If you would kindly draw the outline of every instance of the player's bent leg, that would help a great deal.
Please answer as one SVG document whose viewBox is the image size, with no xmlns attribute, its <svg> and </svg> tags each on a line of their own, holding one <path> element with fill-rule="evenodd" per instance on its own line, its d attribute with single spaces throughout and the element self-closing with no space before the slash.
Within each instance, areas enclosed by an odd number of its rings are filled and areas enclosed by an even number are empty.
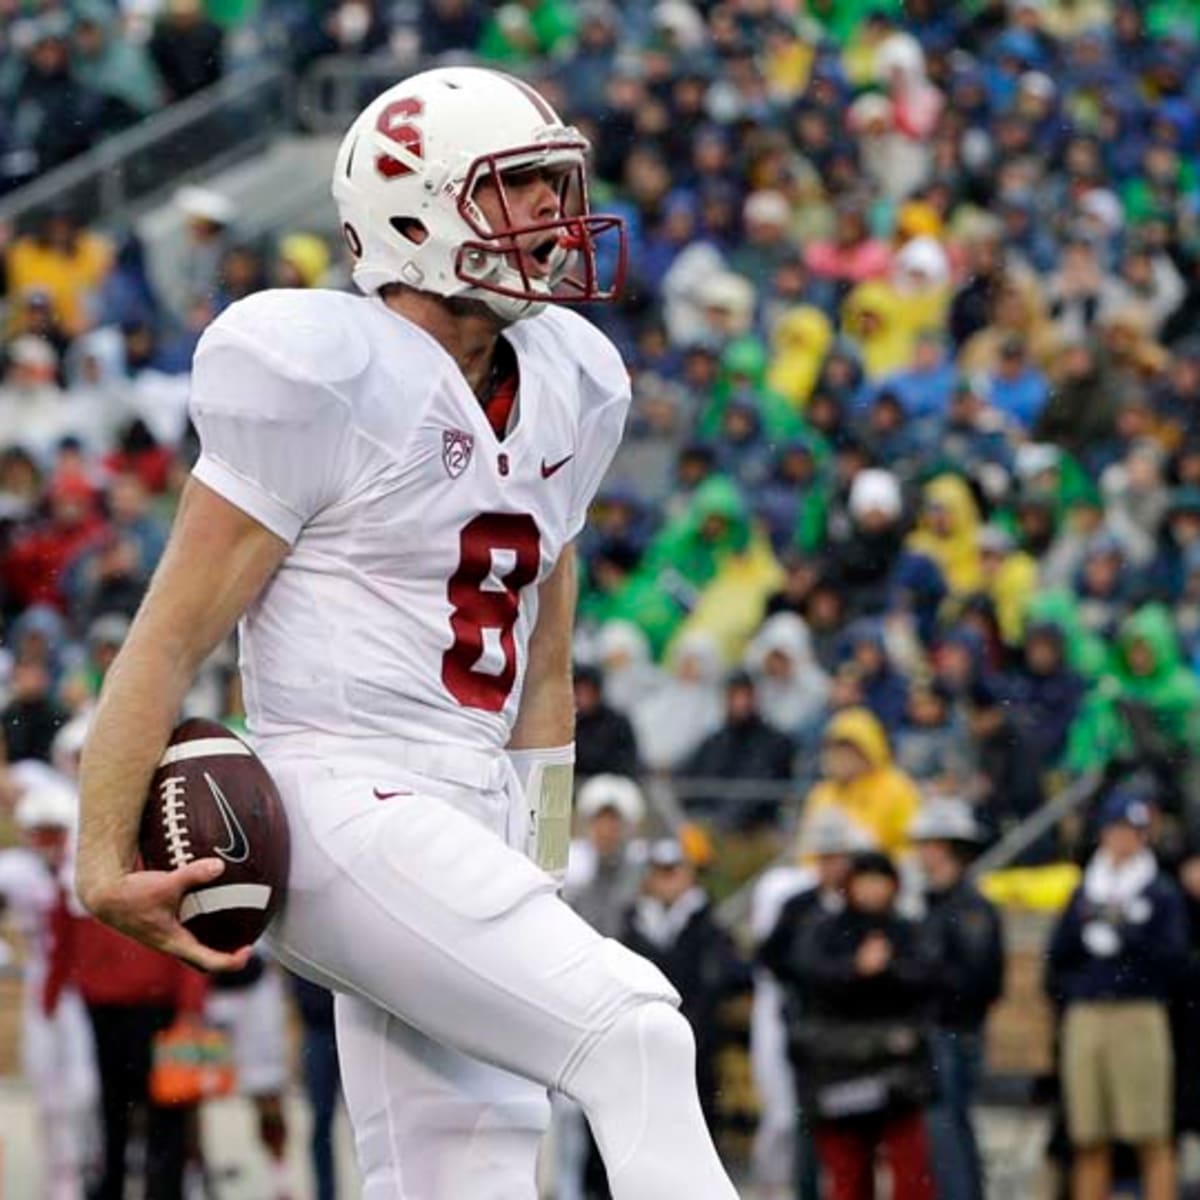
<svg viewBox="0 0 1200 1200">
<path fill-rule="evenodd" d="M 272 941 L 285 964 L 343 992 L 353 992 L 454 1051 L 579 1097 L 611 1155 L 615 1200 L 647 1200 L 652 1195 L 686 1195 L 691 1200 L 733 1200 L 736 1194 L 716 1159 L 696 1098 L 691 1031 L 671 1007 L 679 999 L 660 971 L 611 940 L 603 939 L 554 895 L 553 881 L 476 820 L 435 794 L 405 795 L 382 805 L 370 795 L 377 780 L 335 781 L 322 803 L 290 804 L 293 856 L 287 904 L 272 931 Z M 654 1192 L 662 1164 L 671 1161 L 670 1188 Z M 665 1105 L 675 1111 L 667 1118 L 650 1110 Z M 442 1200 L 415 1192 L 410 1200 Z M 286 798 L 289 781 L 276 775 Z"/>
<path fill-rule="evenodd" d="M 614 1200 L 654 1200 L 675 1195 L 702 1200 L 736 1200 L 737 1195 L 720 1162 L 702 1114 L 695 1082 L 695 1044 L 690 1026 L 674 1007 L 660 1001 L 642 1004 L 623 1012 L 563 1082 L 563 1090 L 584 1106 L 605 1163 Z"/>
<path fill-rule="evenodd" d="M 364 1200 L 536 1200 L 535 1171 L 539 1145 L 549 1119 L 549 1103 L 544 1087 L 466 1056 L 430 1040 L 384 1010 L 360 998 L 343 994 L 336 1000 L 336 1019 L 344 1088 L 362 1175 Z"/>
</svg>

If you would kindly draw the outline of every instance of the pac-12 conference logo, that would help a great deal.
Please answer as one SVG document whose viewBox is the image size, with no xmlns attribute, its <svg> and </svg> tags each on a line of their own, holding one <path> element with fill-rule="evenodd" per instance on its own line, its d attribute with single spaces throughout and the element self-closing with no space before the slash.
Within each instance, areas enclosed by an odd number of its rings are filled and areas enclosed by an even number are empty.
<svg viewBox="0 0 1200 1200">
<path fill-rule="evenodd" d="M 468 466 L 472 455 L 474 440 L 473 435 L 458 429 L 443 430 L 442 460 L 448 475 L 453 479 L 458 478 Z"/>
</svg>

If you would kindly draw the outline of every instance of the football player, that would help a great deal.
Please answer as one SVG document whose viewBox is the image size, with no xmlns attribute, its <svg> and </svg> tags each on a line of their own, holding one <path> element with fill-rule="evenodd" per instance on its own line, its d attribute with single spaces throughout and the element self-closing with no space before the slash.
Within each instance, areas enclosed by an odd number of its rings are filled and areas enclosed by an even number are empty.
<svg viewBox="0 0 1200 1200">
<path fill-rule="evenodd" d="M 195 359 L 190 408 L 203 445 L 161 565 L 102 695 L 84 758 L 84 806 L 78 877 L 84 902 L 114 926 L 206 969 L 240 966 L 245 956 L 206 949 L 177 920 L 180 895 L 220 873 L 213 859 L 161 874 L 134 870 L 136 835 L 146 789 L 193 671 L 238 620 L 249 729 L 288 807 L 292 852 L 289 897 L 270 934 L 274 953 L 286 966 L 334 990 L 343 1078 L 368 1200 L 533 1200 L 536 1152 L 553 1088 L 578 1101 L 592 1122 L 616 1200 L 728 1200 L 736 1195 L 707 1133 L 696 1094 L 693 1037 L 661 972 L 585 924 L 556 895 L 569 835 L 573 729 L 570 654 L 575 588 L 574 538 L 618 444 L 629 401 L 628 376 L 614 347 L 560 301 L 610 299 L 624 264 L 620 220 L 588 211 L 584 140 L 526 83 L 492 70 L 445 67 L 409 78 L 373 101 L 351 126 L 335 163 L 333 189 L 362 297 L 318 291 L 266 291 L 232 306 L 205 333 Z"/>
</svg>

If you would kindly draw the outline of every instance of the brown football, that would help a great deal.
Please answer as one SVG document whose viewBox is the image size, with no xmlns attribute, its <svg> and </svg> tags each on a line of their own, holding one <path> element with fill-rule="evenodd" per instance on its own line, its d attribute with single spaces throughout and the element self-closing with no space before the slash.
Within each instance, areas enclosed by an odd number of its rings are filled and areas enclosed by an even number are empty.
<svg viewBox="0 0 1200 1200">
<path fill-rule="evenodd" d="M 263 764 L 242 740 L 218 722 L 191 718 L 176 728 L 153 776 L 142 819 L 139 838 L 141 856 L 146 869 L 171 870 L 203 858 L 216 857 L 225 862 L 225 871 L 211 884 L 187 892 L 180 907 L 180 920 L 205 945 L 225 952 L 253 943 L 261 936 L 285 896 L 289 859 L 289 835 L 285 811 L 274 783 Z"/>
</svg>

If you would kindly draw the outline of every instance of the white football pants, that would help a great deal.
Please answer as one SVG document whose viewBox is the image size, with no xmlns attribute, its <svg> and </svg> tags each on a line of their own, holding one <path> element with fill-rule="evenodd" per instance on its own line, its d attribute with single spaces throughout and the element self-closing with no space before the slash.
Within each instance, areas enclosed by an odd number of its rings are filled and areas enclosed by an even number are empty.
<svg viewBox="0 0 1200 1200">
<path fill-rule="evenodd" d="M 675 1010 L 678 997 L 656 967 L 595 932 L 555 896 L 555 883 L 519 851 L 526 834 L 525 802 L 505 757 L 458 748 L 389 743 L 385 754 L 343 761 L 259 748 L 287 803 L 293 851 L 287 903 L 271 929 L 271 945 L 283 964 L 339 992 L 336 1009 L 344 1085 L 364 1180 L 364 1200 L 535 1200 L 535 1154 L 549 1115 L 546 1088 L 559 1089 L 583 1105 L 605 1158 L 615 1200 L 737 1200 L 704 1125 L 696 1094 L 691 1031 Z"/>
</svg>

